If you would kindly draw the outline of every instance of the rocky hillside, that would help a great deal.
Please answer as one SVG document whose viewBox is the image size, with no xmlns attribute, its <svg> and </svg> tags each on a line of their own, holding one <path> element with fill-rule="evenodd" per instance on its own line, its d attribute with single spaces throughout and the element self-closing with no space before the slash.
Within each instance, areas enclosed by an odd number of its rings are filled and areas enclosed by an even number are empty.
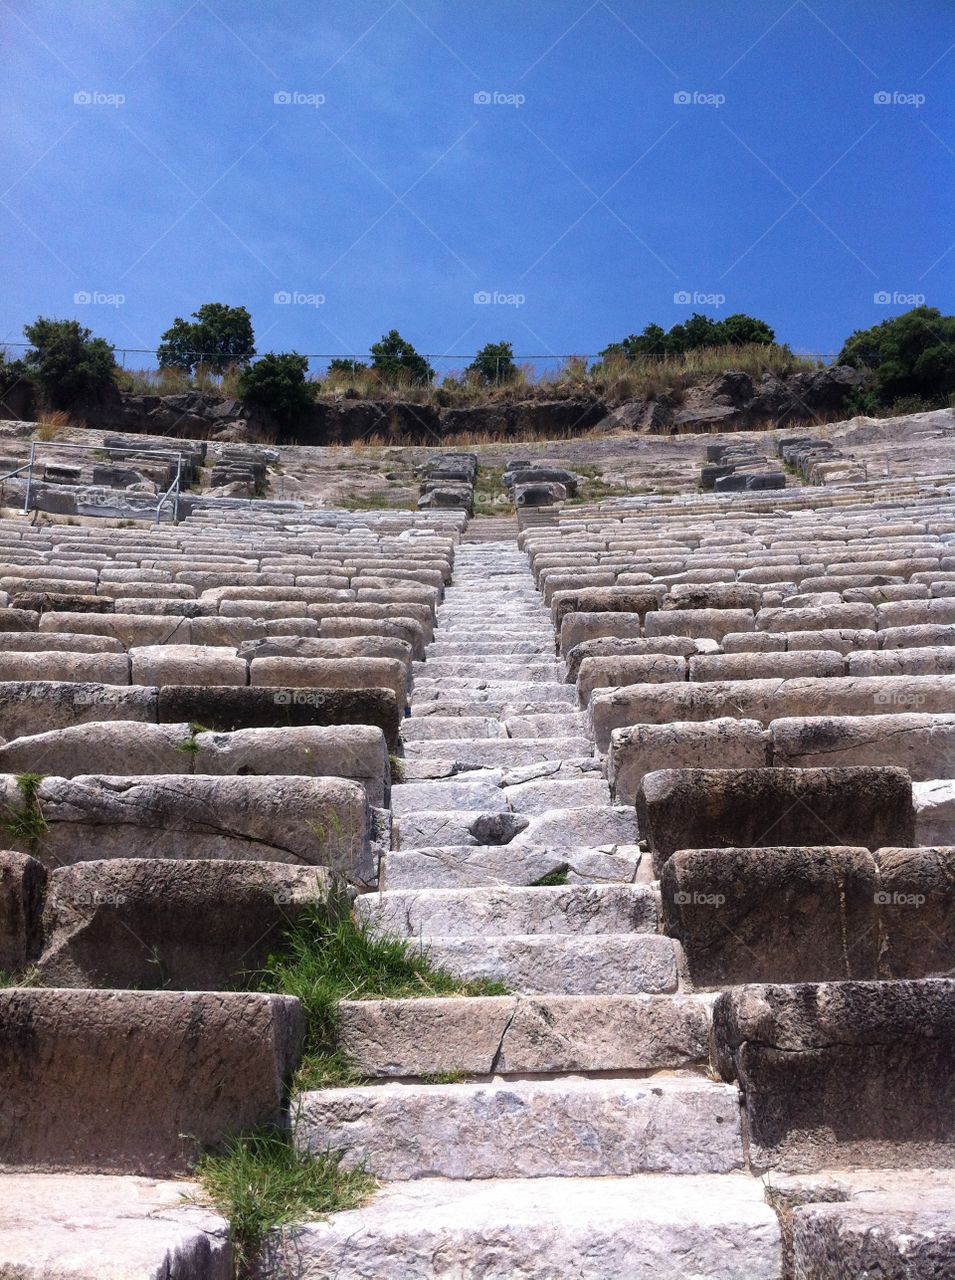
<svg viewBox="0 0 955 1280">
<path fill-rule="evenodd" d="M 598 430 L 666 434 L 779 427 L 845 418 L 848 398 L 866 375 L 845 365 L 782 374 L 766 371 L 760 377 L 735 369 L 652 395 L 617 398 L 605 387 L 600 394 L 585 385 L 552 385 L 547 392 L 552 398 L 494 399 L 480 405 L 442 407 L 440 387 L 429 402 L 365 399 L 348 394 L 320 397 L 290 432 L 282 430 L 267 411 L 232 398 L 194 391 L 173 395 L 130 394 L 115 389 L 100 402 L 83 406 L 74 416 L 91 428 L 177 436 L 234 440 L 262 439 L 306 445 L 344 444 L 372 439 L 398 443 L 435 444 L 445 438 L 459 436 L 505 438 L 516 435 L 561 438 Z M 30 418 L 33 405 L 0 406 L 4 417 Z"/>
</svg>

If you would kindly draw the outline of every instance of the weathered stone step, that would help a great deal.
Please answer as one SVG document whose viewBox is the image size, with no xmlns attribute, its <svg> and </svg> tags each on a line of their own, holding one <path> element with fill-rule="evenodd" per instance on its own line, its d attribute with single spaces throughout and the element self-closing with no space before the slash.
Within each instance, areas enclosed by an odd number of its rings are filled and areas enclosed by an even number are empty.
<svg viewBox="0 0 955 1280">
<path fill-rule="evenodd" d="M 414 704 L 412 718 L 419 719 L 434 715 L 443 717 L 471 716 L 504 719 L 522 718 L 540 715 L 566 716 L 576 714 L 570 703 L 553 701 L 546 698 L 540 701 L 491 701 L 478 702 L 443 700 L 419 701 Z M 467 698 L 472 695 L 458 691 L 461 697 Z M 532 687 L 528 691 L 531 695 L 534 691 Z M 480 692 L 475 696 L 482 696 Z"/>
<path fill-rule="evenodd" d="M 413 664 L 414 679 L 454 681 L 469 680 L 486 681 L 492 679 L 499 681 L 518 680 L 536 683 L 563 683 L 557 664 L 552 658 L 535 661 L 529 658 L 492 656 L 488 659 L 462 660 L 429 660 L 422 664 Z M 91 655 L 97 662 L 118 659 L 121 655 Z"/>
<path fill-rule="evenodd" d="M 0 991 L 0 1092 L 5 1100 L 0 1116 L 0 1166 L 166 1175 L 186 1172 L 200 1149 L 257 1126 L 282 1123 L 286 1089 L 300 1051 L 305 1022 L 298 1002 L 288 997 L 249 993 L 232 993 L 12 988 Z"/>
<path fill-rule="evenodd" d="M 380 879 L 383 890 L 397 890 L 515 885 L 533 885 L 546 877 L 565 876 L 568 884 L 630 882 L 650 876 L 649 861 L 635 846 L 611 846 L 607 848 L 515 847 L 511 844 L 500 846 L 437 846 L 390 851 L 382 859 Z"/>
<path fill-rule="evenodd" d="M 541 1082 L 437 1085 L 386 1085 L 317 1091 L 301 1094 L 294 1130 L 298 1146 L 312 1153 L 343 1150 L 343 1167 L 363 1166 L 375 1176 L 398 1180 L 437 1176 L 459 1179 L 630 1175 L 638 1172 L 727 1173 L 744 1166 L 737 1090 L 699 1077 L 659 1077 L 643 1081 L 565 1079 Z"/>
<path fill-rule="evenodd" d="M 570 886 L 514 887 L 388 891 L 360 896 L 355 907 L 361 917 L 385 933 L 414 937 L 422 935 L 499 937 L 508 935 L 567 934 L 576 935 L 656 931 L 659 917 L 658 894 L 646 885 L 578 885 Z"/>
<path fill-rule="evenodd" d="M 565 841 L 570 844 L 581 845 L 591 843 L 627 845 L 636 843 L 638 836 L 637 816 L 635 810 L 627 806 L 617 806 L 602 804 L 561 809 L 549 809 L 531 817 L 527 826 L 516 835 L 515 840 L 518 845 L 555 844 Z"/>
<path fill-rule="evenodd" d="M 547 703 L 576 710 L 576 692 L 571 686 L 562 684 L 522 685 L 520 681 L 476 680 L 464 685 L 449 685 L 448 681 L 417 680 L 412 701 L 412 716 L 426 716 L 432 703 L 470 704 L 489 703 L 496 707 L 515 707 L 537 703 Z"/>
<path fill-rule="evenodd" d="M 437 966 L 447 969 L 463 979 L 483 978 L 501 982 L 511 991 L 530 994 L 610 994 L 673 993 L 677 988 L 677 966 L 673 940 L 651 933 L 603 934 L 543 934 L 502 937 L 458 937 L 424 936 L 420 940 Z"/>
<path fill-rule="evenodd" d="M 592 749 L 587 737 L 568 737 L 559 738 L 523 739 L 476 739 L 459 738 L 406 743 L 404 756 L 412 762 L 433 759 L 450 760 L 471 768 L 510 766 L 585 755 Z"/>
<path fill-rule="evenodd" d="M 453 845 L 507 845 L 530 824 L 525 816 L 514 813 L 504 806 L 494 803 L 485 811 L 445 809 L 420 809 L 409 812 L 393 823 L 391 848 L 397 849 L 446 844 Z"/>
<path fill-rule="evenodd" d="M 534 761 L 528 763 L 496 767 L 437 758 L 440 753 L 437 743 L 435 756 L 418 760 L 405 758 L 401 763 L 403 781 L 409 782 L 430 781 L 455 778 L 466 780 L 470 778 L 485 778 L 490 774 L 501 773 L 504 780 L 518 782 L 530 780 L 542 776 L 556 775 L 562 770 L 564 778 L 579 776 L 600 776 L 600 761 L 591 754 L 564 757 L 557 759 Z"/>
<path fill-rule="evenodd" d="M 709 1001 L 692 996 L 553 996 L 345 1001 L 339 1007 L 339 1045 L 362 1076 L 370 1079 L 417 1077 L 447 1073 L 482 1076 L 508 1074 L 663 1070 L 706 1064 L 708 1056 Z"/>
<path fill-rule="evenodd" d="M 919 981 L 774 984 L 737 987 L 723 993 L 714 1004 L 713 1055 L 722 1078 L 739 1082 L 747 1115 L 753 1168 L 799 1170 L 830 1168 L 909 1168 L 952 1167 L 955 1146 L 955 1077 L 952 1066 L 955 1043 L 955 980 L 928 979 Z"/>
<path fill-rule="evenodd" d="M 311 908 L 323 904 L 340 885 L 324 868 L 260 862 L 216 860 L 199 861 L 141 857 L 77 863 L 53 870 L 48 876 L 41 920 L 28 918 L 29 893 L 24 893 L 24 934 L 21 951 L 28 963 L 35 960 L 45 986 L 215 991 L 242 987 L 279 947 L 286 929 Z M 40 864 L 13 853 L 0 853 L 0 877 L 9 889 L 16 874 L 25 886 L 43 876 Z M 30 953 L 31 944 L 42 931 L 43 944 L 39 956 Z M 347 911 L 347 899 L 336 894 L 333 899 L 339 912 Z"/>
<path fill-rule="evenodd" d="M 200 1190 L 193 1184 L 179 1180 L 161 1181 L 150 1178 L 117 1175 L 16 1173 L 0 1173 L 0 1275 L 21 1280 L 144 1280 L 157 1276 L 173 1280 L 230 1280 L 232 1264 L 227 1221 L 195 1202 Z"/>
<path fill-rule="evenodd" d="M 548 1280 L 563 1277 L 590 1280 L 779 1280 L 783 1252 L 776 1215 L 765 1202 L 761 1183 L 745 1174 L 689 1175 L 642 1174 L 624 1179 L 542 1178 L 530 1180 L 492 1179 L 470 1182 L 429 1179 L 388 1185 L 366 1207 L 296 1228 L 262 1280 L 289 1280 L 301 1276 L 334 1276 L 339 1280 L 437 1280 L 480 1275 L 482 1280 Z"/>
<path fill-rule="evenodd" d="M 507 810 L 509 806 L 501 785 L 503 778 L 503 770 L 481 770 L 477 775 L 463 774 L 437 781 L 401 783 L 393 788 L 391 800 L 392 812 L 395 818 L 412 817 L 420 811 L 466 811 L 484 813 Z"/>
<path fill-rule="evenodd" d="M 533 817 L 541 816 L 552 810 L 563 810 L 597 806 L 608 806 L 610 802 L 609 789 L 605 779 L 595 773 L 591 776 L 560 780 L 541 779 L 503 788 L 502 792 L 509 807 L 515 811 Z"/>
<path fill-rule="evenodd" d="M 438 638 L 427 650 L 428 659 L 446 660 L 457 657 L 473 658 L 478 656 L 543 655 L 554 658 L 554 646 L 552 638 L 546 636 L 538 640 L 526 638 L 522 631 L 516 632 L 513 638 L 459 640 L 444 638 L 445 632 L 441 631 Z M 88 637 L 77 637 L 82 641 Z"/>
<path fill-rule="evenodd" d="M 574 734 L 583 736 L 587 730 L 585 714 L 564 710 L 555 713 L 541 712 L 534 708 L 524 715 L 474 716 L 468 717 L 435 715 L 406 718 L 402 724 L 401 735 L 404 742 L 466 737 L 496 739 L 509 738 L 518 739 L 564 737 Z"/>
</svg>

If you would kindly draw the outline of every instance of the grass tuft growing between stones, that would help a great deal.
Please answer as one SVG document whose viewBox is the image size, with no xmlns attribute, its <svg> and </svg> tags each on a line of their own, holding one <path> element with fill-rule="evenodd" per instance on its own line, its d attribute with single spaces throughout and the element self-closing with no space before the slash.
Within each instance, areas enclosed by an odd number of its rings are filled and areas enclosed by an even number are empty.
<svg viewBox="0 0 955 1280">
<path fill-rule="evenodd" d="M 390 753 L 389 760 L 390 775 L 392 783 L 399 784 L 405 782 L 406 773 L 404 760 L 396 755 Z"/>
<path fill-rule="evenodd" d="M 464 981 L 432 965 L 427 953 L 411 940 L 381 935 L 366 923 L 346 913 L 337 919 L 335 910 L 318 903 L 287 929 L 281 950 L 270 957 L 255 984 L 262 990 L 296 997 L 303 1006 L 307 1029 L 303 1061 L 294 1085 L 299 1089 L 327 1088 L 353 1083 L 360 1077 L 338 1045 L 338 1005 L 344 999 L 508 995 L 503 984 L 486 980 Z"/>
<path fill-rule="evenodd" d="M 31 987 L 40 987 L 44 985 L 41 971 L 36 966 L 32 966 L 19 973 L 9 973 L 4 970 L 0 970 L 0 990 L 5 989 Z"/>
<path fill-rule="evenodd" d="M 231 1138 L 220 1152 L 203 1156 L 195 1172 L 206 1199 L 229 1221 L 229 1236 L 233 1252 L 234 1274 L 239 1277 L 249 1276 L 270 1232 L 295 1223 L 358 1207 L 374 1190 L 374 1180 L 362 1170 L 345 1171 L 340 1168 L 341 1156 L 331 1152 L 312 1156 L 298 1153 L 284 1131 L 269 1130 Z"/>
<path fill-rule="evenodd" d="M 565 886 L 569 883 L 568 878 L 569 868 L 567 864 L 563 864 L 531 883 L 530 887 L 550 887 Z"/>
<path fill-rule="evenodd" d="M 48 824 L 42 810 L 38 794 L 40 786 L 44 779 L 42 774 L 28 772 L 16 775 L 16 785 L 23 800 L 23 806 L 20 810 L 7 809 L 7 816 L 1 825 L 14 841 L 21 841 L 27 843 L 34 850 L 48 830 Z"/>
</svg>

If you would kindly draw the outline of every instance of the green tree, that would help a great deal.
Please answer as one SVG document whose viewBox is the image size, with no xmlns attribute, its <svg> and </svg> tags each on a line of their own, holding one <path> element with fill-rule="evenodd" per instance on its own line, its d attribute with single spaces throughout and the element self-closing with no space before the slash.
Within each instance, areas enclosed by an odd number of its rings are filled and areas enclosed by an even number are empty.
<svg viewBox="0 0 955 1280">
<path fill-rule="evenodd" d="M 944 405 L 955 390 L 955 316 L 945 316 L 936 308 L 918 307 L 865 330 L 857 330 L 847 339 L 838 357 L 838 362 L 874 371 L 874 390 L 879 405 L 887 407 L 904 398 L 919 397 L 929 405 Z"/>
<path fill-rule="evenodd" d="M 774 331 L 765 322 L 741 313 L 731 315 L 721 322 L 699 313 L 694 313 L 686 322 L 675 325 L 667 332 L 659 324 L 648 324 L 640 335 L 631 335 L 621 342 L 611 344 L 600 353 L 603 357 L 632 359 L 647 356 L 676 356 L 691 350 L 724 345 L 773 344 L 775 337 Z"/>
<path fill-rule="evenodd" d="M 722 322 L 724 333 L 723 342 L 732 345 L 772 345 L 775 340 L 774 330 L 765 322 L 742 313 L 738 313 L 726 317 Z"/>
<path fill-rule="evenodd" d="M 200 363 L 218 375 L 231 365 L 246 364 L 255 353 L 253 328 L 250 314 L 245 307 L 233 307 L 220 303 L 209 303 L 201 306 L 193 313 L 191 322 L 177 316 L 173 324 L 161 337 L 161 342 L 156 354 L 161 368 L 172 367 L 192 372 Z"/>
<path fill-rule="evenodd" d="M 280 424 L 287 427 L 293 425 L 297 418 L 314 404 L 314 385 L 307 380 L 308 364 L 307 357 L 292 353 L 269 353 L 243 369 L 238 382 L 239 395 L 242 399 L 261 406 L 271 412 Z"/>
<path fill-rule="evenodd" d="M 511 381 L 518 370 L 514 362 L 512 344 L 508 342 L 502 341 L 497 343 L 488 343 L 477 352 L 473 361 L 465 370 L 479 376 L 482 381 L 489 384 L 498 384 Z"/>
<path fill-rule="evenodd" d="M 68 408 L 80 397 L 97 393 L 113 382 L 115 368 L 114 347 L 105 340 L 93 337 L 91 331 L 74 320 L 56 320 L 39 317 L 35 323 L 24 327 L 24 333 L 31 346 L 24 358 L 24 364 L 54 407 Z"/>
<path fill-rule="evenodd" d="M 330 362 L 327 371 L 328 375 L 342 375 L 349 376 L 359 374 L 367 370 L 369 366 L 364 362 L 351 358 L 345 358 L 335 357 Z"/>
<path fill-rule="evenodd" d="M 404 340 L 396 329 L 392 329 L 377 343 L 371 346 L 372 363 L 371 367 L 377 372 L 382 380 L 393 385 L 405 378 L 414 383 L 428 383 L 434 378 L 434 370 L 422 355 L 418 354 L 411 344 Z"/>
<path fill-rule="evenodd" d="M 19 383 L 27 379 L 29 375 L 29 371 L 23 359 L 17 358 L 12 360 L 8 359 L 6 351 L 0 348 L 0 393 L 6 393 Z"/>
</svg>

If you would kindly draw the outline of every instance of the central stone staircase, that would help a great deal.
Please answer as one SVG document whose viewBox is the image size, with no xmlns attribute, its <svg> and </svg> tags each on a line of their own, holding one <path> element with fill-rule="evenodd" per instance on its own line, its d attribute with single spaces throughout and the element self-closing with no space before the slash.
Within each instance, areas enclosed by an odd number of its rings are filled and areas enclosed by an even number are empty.
<svg viewBox="0 0 955 1280">
<path fill-rule="evenodd" d="M 410 717 L 403 724 L 405 780 L 392 788 L 393 841 L 381 864 L 381 891 L 358 899 L 360 913 L 388 933 L 412 937 L 456 976 L 502 981 L 508 996 L 345 1002 L 341 1044 L 371 1084 L 304 1094 L 296 1124 L 297 1141 L 310 1151 L 334 1150 L 392 1184 L 369 1207 L 302 1230 L 290 1247 L 308 1258 L 309 1275 L 656 1276 L 778 1275 L 778 1228 L 758 1183 L 747 1174 L 736 1089 L 714 1080 L 707 1070 L 707 996 L 681 994 L 676 943 L 660 933 L 660 894 L 638 841 L 634 808 L 614 804 L 554 649 L 554 631 L 523 554 L 510 542 L 483 541 L 458 546 L 453 582 L 437 612 L 436 636 L 416 677 Z M 443 1268 L 425 1262 L 438 1246 Z"/>
</svg>

